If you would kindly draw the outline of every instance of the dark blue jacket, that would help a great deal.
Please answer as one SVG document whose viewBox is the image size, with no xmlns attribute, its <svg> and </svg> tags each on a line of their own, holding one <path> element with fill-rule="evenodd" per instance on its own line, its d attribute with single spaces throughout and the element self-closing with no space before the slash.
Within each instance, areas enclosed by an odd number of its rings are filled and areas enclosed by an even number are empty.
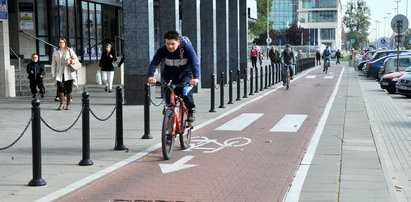
<svg viewBox="0 0 411 202">
<path fill-rule="evenodd" d="M 165 45 L 162 45 L 157 51 L 153 59 L 150 64 L 148 72 L 148 76 L 153 77 L 157 67 L 160 63 L 164 61 L 164 68 L 161 73 L 162 78 L 166 82 L 172 80 L 174 84 L 186 81 L 187 77 L 191 79 L 194 78 L 200 79 L 200 68 L 199 61 L 193 47 L 192 47 L 191 43 L 186 43 L 182 41 L 179 46 L 174 52 L 169 52 Z"/>
<path fill-rule="evenodd" d="M 43 75 L 44 78 L 45 73 L 44 66 L 38 63 L 39 62 L 35 63 L 32 61 L 27 65 L 26 70 L 28 74 L 28 79 L 40 80 L 44 80 L 41 78 L 40 79 L 40 75 Z M 33 74 L 29 73 L 32 71 L 33 71 Z"/>
</svg>

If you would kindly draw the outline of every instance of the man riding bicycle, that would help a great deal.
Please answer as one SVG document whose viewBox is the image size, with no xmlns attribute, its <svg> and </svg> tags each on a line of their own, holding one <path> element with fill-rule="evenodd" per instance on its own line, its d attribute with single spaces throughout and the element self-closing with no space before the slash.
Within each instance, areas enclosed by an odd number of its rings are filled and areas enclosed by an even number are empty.
<svg viewBox="0 0 411 202">
<path fill-rule="evenodd" d="M 325 47 L 327 48 L 323 51 L 323 55 L 324 63 L 323 72 L 327 71 L 326 70 L 326 65 L 327 67 L 327 69 L 330 65 L 330 64 L 332 56 L 331 52 L 328 46 Z"/>
<path fill-rule="evenodd" d="M 287 74 L 287 67 L 288 69 L 289 67 L 291 80 L 293 79 L 293 74 L 294 76 L 292 64 L 293 65 L 295 65 L 295 57 L 290 45 L 288 44 L 286 45 L 286 49 L 282 52 L 281 57 L 281 61 L 283 64 L 282 72 L 283 84 L 284 85 L 286 84 Z"/>
<path fill-rule="evenodd" d="M 171 80 L 173 84 L 188 83 L 193 86 L 197 85 L 200 78 L 200 65 L 195 51 L 191 43 L 187 37 L 181 37 L 177 31 L 168 31 L 164 36 L 165 40 L 165 44 L 158 49 L 149 66 L 148 73 L 148 81 L 150 84 L 154 84 L 158 81 L 154 77 L 155 70 L 161 62 L 164 61 L 164 68 L 161 74 L 162 80 L 167 83 Z M 193 94 L 190 90 L 186 95 L 183 95 L 183 87 L 178 87 L 173 91 L 181 97 L 182 97 L 189 112 L 187 120 L 191 122 L 195 122 L 195 106 Z M 165 103 L 169 103 L 169 89 L 166 89 Z"/>
</svg>

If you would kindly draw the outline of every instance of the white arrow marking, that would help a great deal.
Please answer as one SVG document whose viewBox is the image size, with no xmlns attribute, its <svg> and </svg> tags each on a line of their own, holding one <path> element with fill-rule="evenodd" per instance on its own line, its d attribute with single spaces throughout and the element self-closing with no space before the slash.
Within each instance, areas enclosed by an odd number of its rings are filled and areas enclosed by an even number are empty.
<svg viewBox="0 0 411 202">
<path fill-rule="evenodd" d="M 196 166 L 198 166 L 198 164 L 184 164 L 190 160 L 195 157 L 193 156 L 184 156 L 184 157 L 172 164 L 159 164 L 160 167 L 163 173 L 164 174 L 180 170 Z"/>
</svg>

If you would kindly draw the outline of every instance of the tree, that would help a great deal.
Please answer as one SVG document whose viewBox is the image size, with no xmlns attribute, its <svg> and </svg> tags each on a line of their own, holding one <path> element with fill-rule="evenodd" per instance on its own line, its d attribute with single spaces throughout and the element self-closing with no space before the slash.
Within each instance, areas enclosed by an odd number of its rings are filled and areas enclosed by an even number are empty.
<svg viewBox="0 0 411 202">
<path fill-rule="evenodd" d="M 367 42 L 368 35 L 369 35 L 368 31 L 370 24 L 370 10 L 367 6 L 365 0 L 358 0 L 356 3 L 351 1 L 347 3 L 347 10 L 343 19 L 343 25 L 347 28 L 347 32 L 346 36 L 348 40 L 354 39 L 354 43 L 351 45 L 355 48 L 358 48 L 360 43 L 364 43 Z"/>
<path fill-rule="evenodd" d="M 405 49 L 409 50 L 410 48 L 411 50 L 411 44 L 408 39 L 411 38 L 411 29 L 408 29 L 405 34 L 405 38 L 403 44 Z"/>
<path fill-rule="evenodd" d="M 286 44 L 297 45 L 301 45 L 301 37 L 303 37 L 303 43 L 304 45 L 308 44 L 309 38 L 309 34 L 308 29 L 304 29 L 300 27 L 297 26 L 297 24 L 292 24 L 289 28 L 289 29 L 282 31 L 271 30 L 269 31 L 269 35 L 272 40 L 272 43 L 268 45 L 278 45 L 280 44 L 276 44 L 277 39 L 281 39 L 282 41 L 282 45 Z M 253 43 L 257 44 L 258 45 L 266 45 L 266 41 L 267 35 L 264 31 L 264 33 L 260 34 L 254 39 Z"/>
<path fill-rule="evenodd" d="M 249 28 L 250 32 L 249 32 L 251 36 L 257 36 L 263 33 L 266 33 L 267 31 L 267 2 L 268 4 L 268 14 L 269 14 L 271 10 L 272 2 L 271 0 L 257 0 L 257 20 L 255 23 L 251 23 L 249 24 Z M 273 22 L 268 19 L 269 22 L 268 27 L 270 31 L 273 24 Z"/>
</svg>

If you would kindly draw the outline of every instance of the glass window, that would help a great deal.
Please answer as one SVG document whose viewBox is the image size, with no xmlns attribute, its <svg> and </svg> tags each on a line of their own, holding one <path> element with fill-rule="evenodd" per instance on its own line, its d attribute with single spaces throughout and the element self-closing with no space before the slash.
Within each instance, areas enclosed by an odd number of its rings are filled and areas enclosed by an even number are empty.
<svg viewBox="0 0 411 202">
<path fill-rule="evenodd" d="M 97 59 L 100 59 L 102 54 L 103 42 L 102 22 L 102 7 L 100 4 L 96 4 L 96 25 L 97 43 L 98 41 L 96 49 L 97 55 Z"/>
<path fill-rule="evenodd" d="M 67 20 L 67 9 L 66 0 L 59 0 L 59 13 L 58 11 L 59 19 L 60 33 L 60 37 L 64 37 L 67 38 L 68 31 L 67 28 L 68 23 Z"/>
<path fill-rule="evenodd" d="M 90 49 L 89 51 L 90 44 L 89 37 L 90 39 L 89 32 L 89 18 L 88 14 L 89 15 L 88 11 L 89 11 L 88 7 L 88 3 L 83 1 L 82 4 L 82 18 L 83 42 L 83 56 L 85 61 L 90 61 Z"/>
<path fill-rule="evenodd" d="M 335 29 L 321 29 L 321 39 L 324 40 L 331 40 L 335 39 Z"/>
<path fill-rule="evenodd" d="M 400 62 L 399 66 L 403 67 L 407 67 L 411 66 L 411 63 L 409 59 L 407 58 L 400 58 Z"/>
</svg>

